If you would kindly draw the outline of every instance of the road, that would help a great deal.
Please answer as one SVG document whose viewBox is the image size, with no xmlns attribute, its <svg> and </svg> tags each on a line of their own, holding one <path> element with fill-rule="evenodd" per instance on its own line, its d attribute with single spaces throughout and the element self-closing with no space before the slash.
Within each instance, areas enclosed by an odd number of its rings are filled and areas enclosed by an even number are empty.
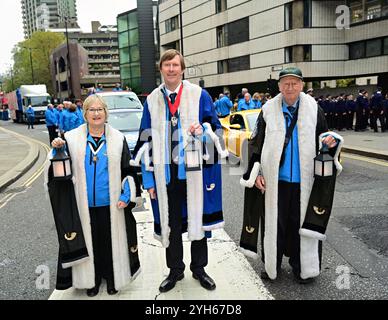
<svg viewBox="0 0 388 320">
<path fill-rule="evenodd" d="M 323 246 L 322 273 L 314 284 L 308 285 L 300 285 L 295 282 L 287 261 L 283 259 L 282 272 L 276 281 L 265 281 L 266 285 L 271 294 L 277 299 L 301 299 L 305 300 L 348 299 L 388 299 L 388 197 L 388 162 L 361 157 L 343 153 L 343 173 L 338 177 L 337 182 L 333 209 L 326 234 L 327 239 Z M 242 200 L 243 188 L 238 184 L 239 176 L 230 175 L 231 169 L 234 173 L 238 168 L 223 167 L 223 200 L 226 224 L 225 230 L 238 245 L 241 231 L 243 206 Z M 254 269 L 259 273 L 264 269 L 260 259 L 256 260 L 248 258 Z"/>
<path fill-rule="evenodd" d="M 315 283 L 308 285 L 299 285 L 294 280 L 286 260 L 283 261 L 283 270 L 276 281 L 265 281 L 267 288 L 276 299 L 315 299 L 319 300 L 336 299 L 388 299 L 388 197 L 388 163 L 351 155 L 343 154 L 344 172 L 338 177 L 333 211 L 327 232 L 328 239 L 324 244 L 322 267 L 322 273 Z M 0 194 L 0 213 L 2 222 L 0 226 L 0 299 L 47 299 L 54 289 L 57 257 L 57 238 L 49 201 L 44 190 L 43 175 L 33 175 L 42 168 L 47 148 L 41 146 L 40 158 L 27 174 Z M 223 199 L 226 225 L 225 229 L 231 238 L 238 244 L 242 225 L 242 201 L 243 189 L 239 184 L 240 176 L 236 175 L 236 168 L 225 165 L 223 169 Z M 34 130 L 27 131 L 26 126 L 10 124 L 7 128 L 28 136 L 45 144 L 49 143 L 45 125 L 36 125 Z M 264 268 L 260 260 L 248 259 L 255 271 L 259 273 Z M 50 282 L 46 288 L 41 281 L 45 275 L 48 270 Z"/>
</svg>

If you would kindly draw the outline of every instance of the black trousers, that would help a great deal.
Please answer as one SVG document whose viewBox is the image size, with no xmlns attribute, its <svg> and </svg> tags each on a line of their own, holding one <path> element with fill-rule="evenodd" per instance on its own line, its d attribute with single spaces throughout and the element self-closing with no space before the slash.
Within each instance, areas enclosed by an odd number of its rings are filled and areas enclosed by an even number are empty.
<svg viewBox="0 0 388 320">
<path fill-rule="evenodd" d="M 283 255 L 289 257 L 289 262 L 295 274 L 300 274 L 300 237 L 299 233 L 300 225 L 300 183 L 290 183 L 282 181 L 279 181 L 278 186 L 278 223 L 277 246 L 277 269 L 280 271 Z"/>
<path fill-rule="evenodd" d="M 112 249 L 111 232 L 110 209 L 108 205 L 103 207 L 97 207 L 89 208 L 91 225 L 93 248 L 95 272 L 95 277 L 96 285 L 100 284 L 102 277 L 106 279 L 107 283 L 114 283 Z"/>
<path fill-rule="evenodd" d="M 52 126 L 47 126 L 47 127 L 49 134 L 50 146 L 51 144 L 51 143 L 57 136 L 58 138 L 58 135 L 56 131 L 57 127 L 54 125 Z"/>
<path fill-rule="evenodd" d="M 186 181 L 173 178 L 175 172 L 172 170 L 172 177 L 171 182 L 167 187 L 169 211 L 169 225 L 170 227 L 169 246 L 166 250 L 166 261 L 171 274 L 176 275 L 183 273 L 185 266 L 183 259 L 182 226 L 183 226 L 182 215 L 182 207 L 186 198 L 187 189 L 186 186 Z M 202 240 L 191 241 L 191 259 L 190 270 L 196 274 L 201 274 L 204 272 L 204 268 L 208 262 L 207 240 L 205 236 Z M 175 165 L 171 165 L 172 168 Z"/>
</svg>

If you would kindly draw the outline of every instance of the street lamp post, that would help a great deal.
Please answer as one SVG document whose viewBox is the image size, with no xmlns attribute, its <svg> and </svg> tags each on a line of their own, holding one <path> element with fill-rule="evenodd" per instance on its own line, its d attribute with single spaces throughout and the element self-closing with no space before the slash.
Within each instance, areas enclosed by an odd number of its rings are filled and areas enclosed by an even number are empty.
<svg viewBox="0 0 388 320">
<path fill-rule="evenodd" d="M 24 49 L 28 49 L 29 51 L 30 62 L 31 72 L 32 80 L 32 84 L 35 84 L 34 71 L 33 67 L 32 52 L 33 49 L 37 49 L 35 48 L 27 47 L 23 47 Z"/>
</svg>

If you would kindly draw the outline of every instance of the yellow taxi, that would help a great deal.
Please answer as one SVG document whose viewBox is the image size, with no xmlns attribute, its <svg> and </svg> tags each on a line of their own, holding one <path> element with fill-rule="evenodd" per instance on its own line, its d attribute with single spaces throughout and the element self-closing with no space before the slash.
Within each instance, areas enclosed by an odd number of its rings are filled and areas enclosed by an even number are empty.
<svg viewBox="0 0 388 320">
<path fill-rule="evenodd" d="M 261 109 L 254 109 L 250 110 L 247 110 L 235 112 L 224 118 L 219 119 L 221 123 L 223 130 L 223 135 L 226 147 L 230 153 L 239 158 L 241 158 L 242 151 L 242 147 L 246 148 L 245 140 L 249 139 L 255 127 L 256 122 Z"/>
</svg>

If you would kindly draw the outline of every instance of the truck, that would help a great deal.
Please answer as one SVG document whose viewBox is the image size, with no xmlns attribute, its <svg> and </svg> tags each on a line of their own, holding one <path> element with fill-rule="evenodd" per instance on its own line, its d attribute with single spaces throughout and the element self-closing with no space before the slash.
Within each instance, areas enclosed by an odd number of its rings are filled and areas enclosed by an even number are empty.
<svg viewBox="0 0 388 320">
<path fill-rule="evenodd" d="M 20 87 L 13 91 L 5 94 L 5 98 L 7 99 L 8 103 L 8 107 L 11 113 L 11 117 L 14 122 L 20 123 L 27 122 L 26 111 L 30 104 L 34 110 L 35 120 L 39 121 L 40 120 L 45 119 L 45 110 L 47 109 L 47 105 L 51 102 L 51 96 L 47 92 L 46 85 L 42 84 L 37 85 L 21 85 Z"/>
</svg>

